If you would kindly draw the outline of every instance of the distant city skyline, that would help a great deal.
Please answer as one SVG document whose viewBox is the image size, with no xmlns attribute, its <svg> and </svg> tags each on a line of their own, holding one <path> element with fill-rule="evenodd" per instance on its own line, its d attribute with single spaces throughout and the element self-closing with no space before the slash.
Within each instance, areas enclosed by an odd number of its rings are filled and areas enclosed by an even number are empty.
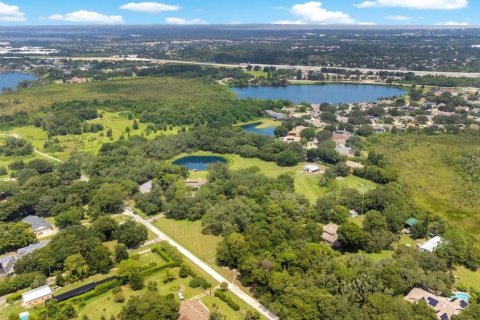
<svg viewBox="0 0 480 320">
<path fill-rule="evenodd" d="M 184 25 L 207 24 L 249 24 L 330 25 L 334 24 L 349 25 L 423 25 L 480 26 L 480 1 L 468 0 L 340 0 L 306 1 L 250 0 L 236 1 L 214 0 L 193 0 L 137 1 L 113 0 L 101 1 L 85 0 L 79 1 L 39 0 L 0 0 L 0 25 L 94 25 L 149 24 Z"/>
</svg>

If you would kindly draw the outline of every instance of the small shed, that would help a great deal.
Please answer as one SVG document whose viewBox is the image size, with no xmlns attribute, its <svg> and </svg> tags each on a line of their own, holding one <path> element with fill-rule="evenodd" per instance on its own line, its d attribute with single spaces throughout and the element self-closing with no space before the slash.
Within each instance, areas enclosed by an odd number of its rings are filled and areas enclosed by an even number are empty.
<svg viewBox="0 0 480 320">
<path fill-rule="evenodd" d="M 405 221 L 405 227 L 408 229 L 412 229 L 414 225 L 415 226 L 418 222 L 418 220 L 412 217 L 411 217 Z"/>
<path fill-rule="evenodd" d="M 303 170 L 306 172 L 311 173 L 315 173 L 320 171 L 322 169 L 319 166 L 315 165 L 306 165 Z"/>
</svg>

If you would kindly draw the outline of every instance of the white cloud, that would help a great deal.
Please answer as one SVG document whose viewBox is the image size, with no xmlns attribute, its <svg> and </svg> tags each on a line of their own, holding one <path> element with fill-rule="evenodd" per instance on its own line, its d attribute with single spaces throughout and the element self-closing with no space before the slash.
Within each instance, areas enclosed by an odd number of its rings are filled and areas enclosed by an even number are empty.
<svg viewBox="0 0 480 320">
<path fill-rule="evenodd" d="M 159 13 L 167 11 L 177 11 L 181 9 L 181 7 L 180 6 L 172 5 L 165 4 L 157 2 L 131 2 L 118 7 L 121 9 L 133 11 L 137 12 L 150 13 Z"/>
<path fill-rule="evenodd" d="M 0 2 L 0 21 L 5 22 L 19 22 L 26 21 L 26 18 L 24 13 L 20 11 L 20 7 L 13 5 L 9 5 L 3 2 Z"/>
<path fill-rule="evenodd" d="M 298 25 L 307 24 L 304 21 L 300 20 L 294 20 L 296 21 L 288 20 L 279 20 L 281 21 L 276 21 L 271 24 L 286 25 Z"/>
<path fill-rule="evenodd" d="M 468 6 L 469 0 L 368 0 L 354 5 L 359 8 L 386 7 L 396 7 L 413 9 L 448 10 L 462 9 Z"/>
<path fill-rule="evenodd" d="M 467 26 L 470 24 L 466 22 L 465 22 L 447 21 L 449 22 L 442 22 L 437 24 L 437 25 L 442 26 Z"/>
<path fill-rule="evenodd" d="M 322 3 L 317 1 L 312 1 L 301 4 L 297 4 L 292 6 L 290 12 L 296 16 L 300 17 L 303 23 L 318 24 L 353 24 L 354 20 L 347 14 L 341 11 L 330 11 L 322 7 Z"/>
<path fill-rule="evenodd" d="M 388 15 L 390 16 L 386 16 L 385 19 L 395 21 L 407 21 L 411 19 L 410 17 L 401 15 Z"/>
<path fill-rule="evenodd" d="M 200 19 L 195 19 L 189 20 L 181 18 L 171 17 L 169 17 L 165 19 L 166 23 L 174 25 L 191 25 L 206 24 L 206 22 Z"/>
<path fill-rule="evenodd" d="M 96 12 L 84 10 L 80 10 L 73 12 L 67 13 L 63 15 L 61 14 L 54 14 L 48 17 L 49 20 L 62 21 L 72 22 L 79 23 L 102 24 L 124 24 L 123 16 L 109 16 L 101 14 Z"/>
<path fill-rule="evenodd" d="M 368 26 L 371 25 L 376 25 L 376 23 L 372 22 L 360 22 L 356 24 L 361 25 Z"/>
</svg>

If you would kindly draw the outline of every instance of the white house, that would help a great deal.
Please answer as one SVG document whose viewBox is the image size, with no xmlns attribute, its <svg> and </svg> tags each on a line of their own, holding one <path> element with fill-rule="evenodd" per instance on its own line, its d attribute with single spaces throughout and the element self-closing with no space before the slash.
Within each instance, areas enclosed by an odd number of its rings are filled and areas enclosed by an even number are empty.
<svg viewBox="0 0 480 320">
<path fill-rule="evenodd" d="M 435 250 L 441 242 L 442 240 L 442 238 L 438 236 L 435 236 L 427 241 L 427 242 L 419 246 L 419 250 L 422 252 L 434 252 Z"/>
<path fill-rule="evenodd" d="M 48 285 L 44 285 L 44 286 L 28 291 L 22 294 L 22 306 L 27 307 L 33 307 L 39 304 L 43 303 L 52 298 L 52 292 L 49 286 Z"/>
</svg>

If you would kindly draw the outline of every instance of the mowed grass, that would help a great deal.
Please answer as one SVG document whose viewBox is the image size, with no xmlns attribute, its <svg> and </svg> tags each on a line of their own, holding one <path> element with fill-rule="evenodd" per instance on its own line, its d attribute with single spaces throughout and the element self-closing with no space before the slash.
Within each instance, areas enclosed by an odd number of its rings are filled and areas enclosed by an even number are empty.
<svg viewBox="0 0 480 320">
<path fill-rule="evenodd" d="M 154 225 L 166 234 L 197 256 L 197 257 L 210 264 L 215 264 L 215 256 L 218 243 L 222 241 L 222 237 L 220 236 L 206 235 L 202 233 L 201 221 L 180 221 L 168 219 L 163 217 L 154 221 Z"/>
<path fill-rule="evenodd" d="M 6 104 L 0 111 L 1 114 L 10 114 L 16 111 L 30 111 L 49 106 L 54 102 L 59 102 L 73 100 L 89 100 L 93 99 L 106 100 L 128 99 L 133 100 L 155 100 L 167 105 L 179 103 L 187 105 L 196 105 L 198 101 L 215 101 L 228 103 L 234 96 L 228 87 L 215 84 L 208 84 L 198 79 L 187 79 L 163 77 L 139 77 L 135 78 L 114 79 L 105 81 L 93 81 L 81 84 L 60 84 L 56 83 L 25 89 L 15 93 L 0 96 L 0 104 Z"/>
<path fill-rule="evenodd" d="M 261 70 L 260 71 L 256 71 L 250 70 L 252 71 L 245 71 L 245 73 L 246 73 L 253 76 L 257 78 L 262 77 L 267 78 L 268 73 Z"/>
<path fill-rule="evenodd" d="M 409 188 L 413 197 L 418 205 L 426 211 L 438 214 L 467 231 L 477 234 L 480 230 L 480 185 L 468 181 L 465 176 L 445 160 L 446 157 L 456 159 L 463 153 L 480 149 L 480 137 L 445 135 L 432 136 L 420 135 L 410 135 L 394 136 L 388 135 L 386 136 L 378 136 L 370 139 L 371 149 L 376 150 L 385 155 L 390 163 L 397 168 L 399 175 L 399 182 Z"/>
<path fill-rule="evenodd" d="M 480 272 L 479 270 L 475 271 L 472 271 L 462 266 L 457 266 L 453 272 L 453 273 L 458 279 L 456 283 L 458 285 L 459 285 L 468 289 L 472 288 L 476 290 L 480 290 Z"/>
</svg>

